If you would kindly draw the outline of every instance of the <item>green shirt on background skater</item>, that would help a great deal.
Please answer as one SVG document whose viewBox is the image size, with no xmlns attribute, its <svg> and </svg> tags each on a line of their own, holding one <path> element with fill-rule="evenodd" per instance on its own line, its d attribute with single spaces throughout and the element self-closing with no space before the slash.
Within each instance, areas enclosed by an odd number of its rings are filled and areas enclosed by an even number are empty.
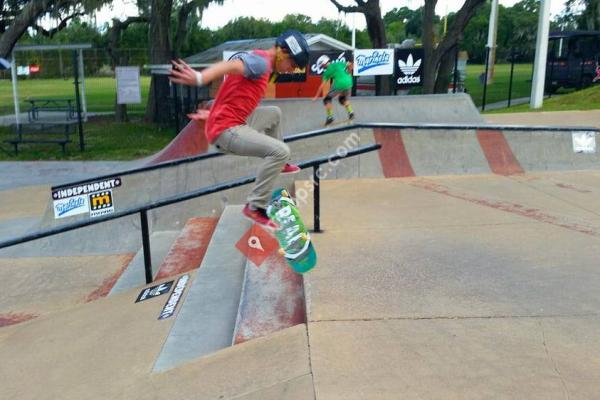
<svg viewBox="0 0 600 400">
<path fill-rule="evenodd" d="M 323 74 L 323 81 L 333 79 L 332 90 L 347 90 L 352 88 L 353 84 L 352 76 L 346 71 L 346 62 L 331 62 Z"/>
</svg>

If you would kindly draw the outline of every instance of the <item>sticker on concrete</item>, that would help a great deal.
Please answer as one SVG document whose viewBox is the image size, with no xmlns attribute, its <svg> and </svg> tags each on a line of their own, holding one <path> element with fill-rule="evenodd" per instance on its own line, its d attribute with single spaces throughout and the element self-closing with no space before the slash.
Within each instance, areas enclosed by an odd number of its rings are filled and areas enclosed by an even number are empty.
<svg viewBox="0 0 600 400">
<path fill-rule="evenodd" d="M 169 292 L 174 282 L 175 281 L 169 281 L 158 285 L 147 288 L 142 291 L 137 298 L 135 302 L 136 303 L 153 298 L 160 296 Z"/>
<path fill-rule="evenodd" d="M 90 201 L 90 217 L 97 217 L 109 214 L 114 212 L 114 206 L 113 201 L 112 190 L 95 193 L 89 195 Z"/>
<path fill-rule="evenodd" d="M 86 213 L 89 212 L 89 207 L 88 196 L 85 195 L 81 196 L 77 196 L 53 201 L 53 206 L 55 219 L 63 218 Z"/>
<path fill-rule="evenodd" d="M 189 279 L 189 275 L 186 274 L 180 277 L 174 289 L 162 310 L 158 318 L 160 320 L 165 319 L 171 317 L 174 313 L 176 308 L 183 293 L 186 285 Z"/>
<path fill-rule="evenodd" d="M 84 184 L 64 187 L 52 190 L 52 196 L 53 200 L 64 199 L 70 197 L 83 195 L 115 188 L 121 186 L 122 180 L 118 177 L 99 181 L 91 182 Z"/>
<path fill-rule="evenodd" d="M 574 132 L 572 133 L 574 153 L 591 154 L 596 153 L 596 139 L 595 141 L 596 132 L 592 131 L 585 132 Z"/>
</svg>

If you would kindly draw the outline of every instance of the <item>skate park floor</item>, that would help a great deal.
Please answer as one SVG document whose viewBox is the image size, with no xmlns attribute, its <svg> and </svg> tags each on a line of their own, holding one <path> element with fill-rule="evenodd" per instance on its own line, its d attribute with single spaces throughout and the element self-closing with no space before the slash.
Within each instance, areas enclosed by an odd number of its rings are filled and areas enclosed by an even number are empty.
<svg viewBox="0 0 600 400">
<path fill-rule="evenodd" d="M 486 174 L 382 179 L 327 180 L 321 182 L 321 233 L 312 235 L 319 260 L 317 268 L 304 277 L 307 323 L 237 345 L 157 374 L 151 370 L 174 320 L 156 321 L 164 299 L 134 303 L 139 288 L 79 305 L 73 301 L 31 320 L 0 329 L 0 377 L 0 398 L 71 399 L 197 398 L 202 399 L 485 399 L 594 399 L 600 391 L 600 280 L 597 261 L 600 248 L 600 170 L 531 172 L 512 176 Z M 36 201 L 38 193 L 47 193 L 51 182 L 44 182 L 42 176 L 57 178 L 44 166 L 40 175 L 22 174 L 18 185 L 7 186 L 0 216 L 5 220 L 26 221 L 42 212 L 47 202 Z M 2 279 L 16 291 L 0 294 L 0 305 L 13 301 L 27 271 L 33 277 L 43 267 L 45 260 L 23 259 L 20 264 L 5 260 L 8 273 Z M 107 279 L 121 268 L 127 254 L 93 261 L 108 265 Z M 69 281 L 53 280 L 43 290 L 69 290 Z M 313 203 L 300 203 L 304 220 L 311 227 Z M 80 280 L 86 276 L 81 270 L 55 271 L 58 277 L 76 273 Z M 554 124 L 533 114 L 528 119 L 534 124 Z M 31 305 L 40 305 L 39 294 L 30 289 Z M 585 126 L 600 126 L 592 112 Z M 311 188 L 306 182 L 297 182 L 297 187 Z M 88 292 L 80 292 L 69 298 L 79 298 Z"/>
</svg>

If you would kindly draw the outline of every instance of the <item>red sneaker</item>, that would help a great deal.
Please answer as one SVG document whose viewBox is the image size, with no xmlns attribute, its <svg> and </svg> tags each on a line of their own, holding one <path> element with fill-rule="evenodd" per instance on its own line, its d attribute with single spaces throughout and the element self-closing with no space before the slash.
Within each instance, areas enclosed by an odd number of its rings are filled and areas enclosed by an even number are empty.
<svg viewBox="0 0 600 400">
<path fill-rule="evenodd" d="M 301 172 L 301 168 L 296 165 L 286 163 L 281 172 L 283 174 L 294 174 L 299 172 L 300 170 Z"/>
<path fill-rule="evenodd" d="M 276 230 L 280 227 L 278 225 L 269 219 L 264 209 L 254 209 L 254 210 L 250 208 L 249 204 L 247 204 L 242 211 L 245 217 L 261 226 L 270 230 Z"/>
</svg>

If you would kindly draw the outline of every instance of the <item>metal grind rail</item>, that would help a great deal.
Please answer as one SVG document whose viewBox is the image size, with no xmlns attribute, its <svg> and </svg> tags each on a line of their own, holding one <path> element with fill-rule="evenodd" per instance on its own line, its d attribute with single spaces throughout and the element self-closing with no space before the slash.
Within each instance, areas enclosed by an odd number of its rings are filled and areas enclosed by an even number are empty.
<svg viewBox="0 0 600 400">
<path fill-rule="evenodd" d="M 479 124 L 428 124 L 424 123 L 420 124 L 408 123 L 355 123 L 353 124 L 333 127 L 305 132 L 288 136 L 283 139 L 284 142 L 288 143 L 361 128 L 368 129 L 386 128 L 393 129 L 435 130 L 476 130 L 480 129 L 506 131 L 568 131 L 572 132 L 591 131 L 599 132 L 599 129 L 594 127 L 567 127 L 545 126 L 505 125 Z M 123 176 L 155 170 L 220 157 L 226 154 L 218 152 L 209 152 L 203 154 L 160 163 L 153 165 L 121 171 L 117 171 L 109 174 L 97 176 L 73 182 L 66 183 L 54 186 L 50 189 L 55 190 L 67 187 L 81 185 L 87 183 L 106 179 L 117 176 Z"/>
<path fill-rule="evenodd" d="M 64 225 L 39 231 L 9 240 L 0 242 L 0 249 L 5 248 L 70 231 L 139 213 L 140 215 L 145 272 L 146 283 L 151 283 L 153 279 L 148 222 L 147 214 L 149 210 L 155 209 L 230 189 L 255 182 L 256 176 L 248 176 L 210 186 L 186 193 L 161 199 L 144 205 L 113 213 L 108 215 Z M 313 168 L 314 232 L 320 232 L 320 189 L 321 165 L 375 151 L 380 149 L 382 145 L 376 144 L 356 148 L 348 151 L 344 154 L 333 154 L 305 161 L 298 164 L 301 169 Z"/>
</svg>

